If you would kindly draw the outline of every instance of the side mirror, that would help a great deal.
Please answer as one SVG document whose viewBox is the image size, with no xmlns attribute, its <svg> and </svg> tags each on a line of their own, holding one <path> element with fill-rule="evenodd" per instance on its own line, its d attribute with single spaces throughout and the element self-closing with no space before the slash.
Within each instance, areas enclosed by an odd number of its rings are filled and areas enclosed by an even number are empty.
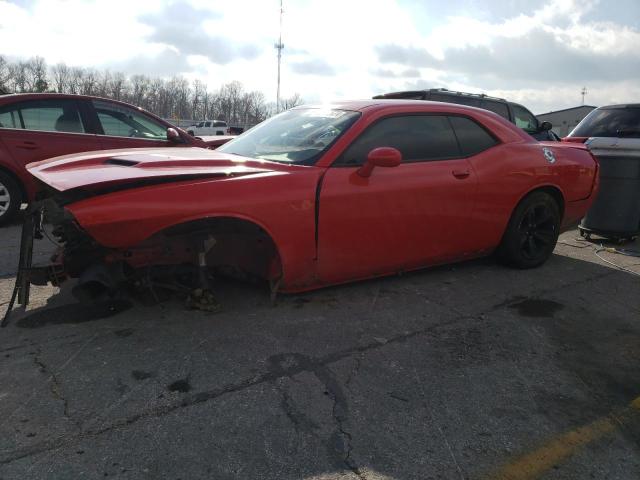
<svg viewBox="0 0 640 480">
<path fill-rule="evenodd" d="M 395 167 L 401 164 L 402 159 L 402 155 L 400 151 L 391 147 L 380 147 L 372 150 L 368 154 L 366 163 L 357 171 L 358 175 L 365 177 L 369 177 L 376 166 L 381 167 Z"/>
<path fill-rule="evenodd" d="M 551 130 L 553 126 L 552 125 L 551 123 L 547 121 L 543 121 L 540 125 L 539 128 L 541 132 L 547 131 Z"/>
<path fill-rule="evenodd" d="M 175 128 L 169 127 L 166 132 L 167 140 L 174 143 L 183 143 L 183 139 Z"/>
</svg>

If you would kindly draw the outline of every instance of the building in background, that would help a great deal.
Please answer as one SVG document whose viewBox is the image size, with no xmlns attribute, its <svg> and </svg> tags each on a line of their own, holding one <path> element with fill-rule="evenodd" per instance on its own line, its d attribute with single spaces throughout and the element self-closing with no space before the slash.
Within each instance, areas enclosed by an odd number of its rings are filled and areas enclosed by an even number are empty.
<svg viewBox="0 0 640 480">
<path fill-rule="evenodd" d="M 561 137 L 567 136 L 582 119 L 596 107 L 588 105 L 581 105 L 581 106 L 555 111 L 537 115 L 537 117 L 540 122 L 547 121 L 553 125 L 553 131 Z"/>
</svg>

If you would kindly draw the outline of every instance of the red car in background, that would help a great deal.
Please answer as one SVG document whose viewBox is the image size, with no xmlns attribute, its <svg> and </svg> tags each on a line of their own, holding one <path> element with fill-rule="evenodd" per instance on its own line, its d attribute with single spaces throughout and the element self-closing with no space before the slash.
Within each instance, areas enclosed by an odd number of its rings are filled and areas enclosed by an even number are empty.
<svg viewBox="0 0 640 480">
<path fill-rule="evenodd" d="M 0 97 L 0 224 L 6 223 L 17 212 L 21 203 L 33 200 L 35 193 L 35 183 L 25 169 L 26 164 L 58 156 L 87 151 L 139 147 L 158 147 L 169 146 L 215 148 L 226 140 L 212 137 L 213 145 L 201 138 L 195 138 L 145 110 L 122 102 L 89 96 L 44 93 L 40 94 L 14 94 Z"/>
<path fill-rule="evenodd" d="M 269 280 L 273 291 L 293 292 L 488 255 L 496 250 L 507 263 L 519 268 L 539 267 L 551 255 L 560 231 L 575 225 L 591 205 L 597 185 L 597 165 L 591 153 L 581 144 L 541 143 L 493 112 L 465 106 L 425 101 L 368 100 L 313 107 L 299 107 L 273 117 L 216 150 L 188 149 L 158 149 L 87 153 L 30 164 L 27 170 L 48 188 L 52 198 L 32 206 L 33 216 L 44 210 L 62 247 L 53 263 L 39 270 L 29 267 L 29 278 L 57 284 L 67 278 L 81 278 L 75 290 L 81 298 L 116 291 L 122 286 L 163 279 L 175 274 L 203 280 L 205 271 Z"/>
</svg>

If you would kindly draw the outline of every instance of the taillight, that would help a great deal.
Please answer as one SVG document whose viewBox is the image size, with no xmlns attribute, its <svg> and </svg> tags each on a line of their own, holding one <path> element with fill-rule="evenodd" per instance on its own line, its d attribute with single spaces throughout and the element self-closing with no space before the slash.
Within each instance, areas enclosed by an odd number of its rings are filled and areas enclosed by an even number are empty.
<svg viewBox="0 0 640 480">
<path fill-rule="evenodd" d="M 585 143 L 588 138 L 590 137 L 564 137 L 560 140 L 563 142 L 578 143 Z"/>
</svg>

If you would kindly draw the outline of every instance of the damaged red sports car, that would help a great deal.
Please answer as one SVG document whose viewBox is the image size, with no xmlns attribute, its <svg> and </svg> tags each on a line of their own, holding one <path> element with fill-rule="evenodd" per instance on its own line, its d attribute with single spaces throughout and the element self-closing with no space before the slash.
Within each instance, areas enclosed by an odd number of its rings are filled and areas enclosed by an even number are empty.
<svg viewBox="0 0 640 480">
<path fill-rule="evenodd" d="M 575 224 L 590 207 L 597 185 L 597 161 L 582 144 L 540 143 L 498 115 L 485 110 L 445 103 L 403 100 L 369 100 L 296 108 L 275 116 L 216 150 L 163 148 L 102 151 L 56 158 L 27 166 L 30 173 L 40 181 L 49 196 L 32 205 L 24 227 L 19 296 L 28 299 L 29 283 L 61 283 L 70 278 L 80 278 L 74 292 L 87 299 L 110 294 L 133 282 L 205 284 L 210 275 L 221 274 L 260 278 L 269 281 L 273 291 L 295 292 L 497 253 L 506 263 L 519 268 L 539 267 L 552 254 L 559 232 Z M 42 211 L 61 247 L 50 266 L 32 267 L 29 254 L 33 235 L 38 238 Z"/>
</svg>

